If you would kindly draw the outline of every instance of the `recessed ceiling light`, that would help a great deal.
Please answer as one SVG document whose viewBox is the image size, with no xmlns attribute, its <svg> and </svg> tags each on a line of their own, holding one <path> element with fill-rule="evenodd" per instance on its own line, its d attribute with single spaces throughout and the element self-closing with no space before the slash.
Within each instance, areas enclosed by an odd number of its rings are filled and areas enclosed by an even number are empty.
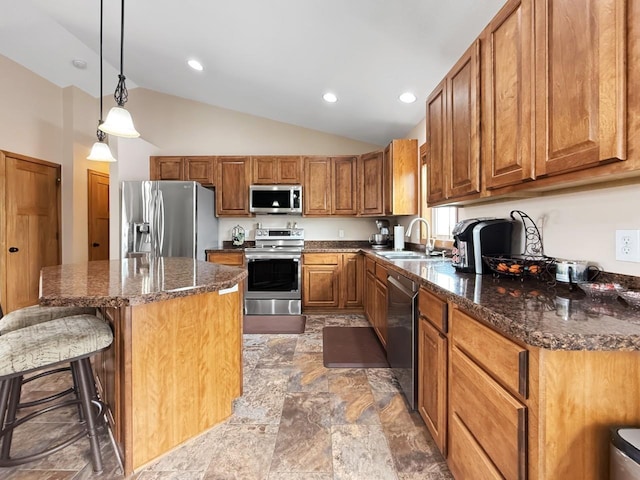
<svg viewBox="0 0 640 480">
<path fill-rule="evenodd" d="M 188 65 L 193 69 L 199 71 L 203 71 L 203 66 L 199 61 L 192 59 L 187 61 Z"/>
<path fill-rule="evenodd" d="M 412 103 L 416 101 L 416 97 L 413 93 L 409 92 L 405 92 L 399 96 L 399 100 L 403 102 L 404 103 Z"/>
<path fill-rule="evenodd" d="M 82 69 L 86 69 L 87 67 L 87 62 L 81 59 L 74 59 L 72 60 L 72 64 L 75 68 Z"/>
<path fill-rule="evenodd" d="M 323 98 L 326 102 L 333 103 L 337 102 L 337 97 L 335 94 L 331 93 L 325 93 L 323 96 Z"/>
</svg>

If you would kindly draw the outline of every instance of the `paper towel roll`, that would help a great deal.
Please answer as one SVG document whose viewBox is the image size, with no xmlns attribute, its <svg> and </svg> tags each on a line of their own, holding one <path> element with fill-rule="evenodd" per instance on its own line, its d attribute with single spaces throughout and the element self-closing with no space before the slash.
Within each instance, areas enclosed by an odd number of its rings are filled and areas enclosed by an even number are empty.
<svg viewBox="0 0 640 480">
<path fill-rule="evenodd" d="M 394 250 L 400 251 L 399 250 L 404 250 L 404 227 L 401 225 L 398 225 L 394 226 Z"/>
</svg>

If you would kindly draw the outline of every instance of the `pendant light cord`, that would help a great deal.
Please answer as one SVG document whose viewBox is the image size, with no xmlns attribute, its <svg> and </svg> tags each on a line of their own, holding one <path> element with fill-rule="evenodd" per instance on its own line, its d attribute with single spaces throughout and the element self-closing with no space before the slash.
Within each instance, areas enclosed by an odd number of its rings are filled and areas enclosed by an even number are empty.
<svg viewBox="0 0 640 480">
<path fill-rule="evenodd" d="M 120 57 L 120 71 L 118 83 L 116 89 L 114 93 L 114 98 L 119 107 L 123 107 L 128 99 L 128 92 L 126 88 L 125 81 L 126 79 L 123 73 L 123 55 L 124 33 L 124 0 L 121 0 L 121 34 Z"/>
<path fill-rule="evenodd" d="M 103 0 L 100 0 L 100 40 L 99 44 L 100 50 L 100 105 L 98 127 L 103 123 Z M 107 135 L 98 128 L 97 133 L 97 137 L 100 142 L 103 142 Z"/>
</svg>

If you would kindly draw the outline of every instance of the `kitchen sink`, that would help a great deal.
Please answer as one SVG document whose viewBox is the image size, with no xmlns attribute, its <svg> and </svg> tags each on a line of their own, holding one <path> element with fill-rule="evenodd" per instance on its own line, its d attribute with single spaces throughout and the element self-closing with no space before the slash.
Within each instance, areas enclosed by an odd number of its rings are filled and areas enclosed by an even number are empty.
<svg viewBox="0 0 640 480">
<path fill-rule="evenodd" d="M 442 254 L 434 255 L 426 255 L 425 253 L 413 251 L 384 251 L 382 252 L 375 252 L 379 255 L 389 260 L 408 260 L 431 261 L 442 261 L 443 259 Z"/>
</svg>

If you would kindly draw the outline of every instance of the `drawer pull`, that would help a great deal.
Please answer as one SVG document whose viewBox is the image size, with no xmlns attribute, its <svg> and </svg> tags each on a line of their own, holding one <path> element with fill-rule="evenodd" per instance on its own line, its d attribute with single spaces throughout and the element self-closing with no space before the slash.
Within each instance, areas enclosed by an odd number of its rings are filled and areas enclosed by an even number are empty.
<svg viewBox="0 0 640 480">
<path fill-rule="evenodd" d="M 518 384 L 518 390 L 524 399 L 528 398 L 528 355 L 529 351 L 519 351 L 519 369 L 518 375 L 519 379 Z"/>
<path fill-rule="evenodd" d="M 445 334 L 448 333 L 448 305 L 446 302 L 443 306 L 442 311 L 442 322 L 443 330 Z"/>
<path fill-rule="evenodd" d="M 522 408 L 518 410 L 518 480 L 526 480 L 527 476 L 527 450 L 528 452 L 527 443 L 527 408 Z"/>
</svg>

